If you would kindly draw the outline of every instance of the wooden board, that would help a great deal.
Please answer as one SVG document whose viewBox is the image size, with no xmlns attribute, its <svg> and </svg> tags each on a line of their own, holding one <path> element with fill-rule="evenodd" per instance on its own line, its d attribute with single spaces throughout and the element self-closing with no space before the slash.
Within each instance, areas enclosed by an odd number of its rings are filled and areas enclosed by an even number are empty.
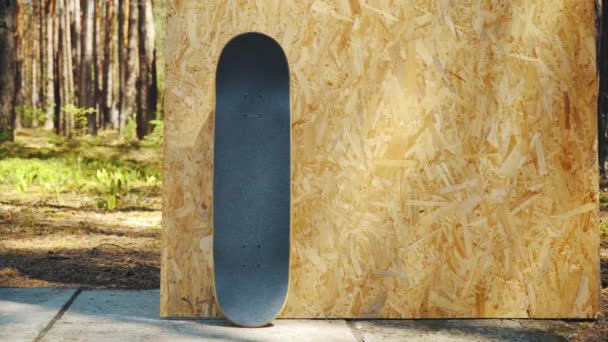
<svg viewBox="0 0 608 342">
<path fill-rule="evenodd" d="M 290 290 L 283 317 L 594 317 L 599 309 L 599 281 L 596 131 L 596 83 L 593 2 L 576 0 L 450 1 L 344 0 L 326 1 L 264 0 L 246 1 L 167 1 L 168 17 L 164 183 L 164 219 L 161 280 L 161 316 L 218 316 L 213 294 L 212 223 L 214 72 L 222 47 L 240 32 L 259 31 L 274 37 L 285 50 L 291 67 L 292 121 L 292 253 Z"/>
</svg>

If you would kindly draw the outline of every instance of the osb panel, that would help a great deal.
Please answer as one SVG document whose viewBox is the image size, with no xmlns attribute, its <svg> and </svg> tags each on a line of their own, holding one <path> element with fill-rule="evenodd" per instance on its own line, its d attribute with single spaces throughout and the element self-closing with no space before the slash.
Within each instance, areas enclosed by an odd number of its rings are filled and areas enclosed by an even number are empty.
<svg viewBox="0 0 608 342">
<path fill-rule="evenodd" d="M 212 244 L 212 157 L 214 106 L 214 74 L 221 48 L 237 33 L 256 30 L 273 36 L 285 49 L 291 67 L 293 156 L 292 260 L 290 292 L 282 317 L 592 317 L 598 312 L 599 290 L 596 142 L 596 94 L 593 1 L 567 0 L 374 1 L 352 0 L 300 1 L 168 0 L 167 80 L 166 85 L 164 223 L 161 288 L 161 315 L 166 316 L 218 316 L 213 296 Z"/>
</svg>

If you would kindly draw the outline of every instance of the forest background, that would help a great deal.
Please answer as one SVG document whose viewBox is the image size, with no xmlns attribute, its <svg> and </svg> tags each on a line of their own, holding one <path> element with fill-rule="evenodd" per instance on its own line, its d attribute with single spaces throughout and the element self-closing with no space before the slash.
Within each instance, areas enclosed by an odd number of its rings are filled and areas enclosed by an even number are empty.
<svg viewBox="0 0 608 342">
<path fill-rule="evenodd" d="M 15 63 L 9 66 L 16 71 L 14 107 L 14 118 L 6 118 L 10 123 L 0 133 L 0 140 L 13 140 L 13 129 L 42 127 L 54 131 L 57 135 L 68 138 L 85 134 L 96 135 L 102 129 L 117 129 L 121 138 L 141 140 L 161 125 L 162 109 L 163 65 L 163 50 L 165 6 L 164 1 L 112 0 L 20 0 L 15 2 L 14 39 Z"/>
</svg>

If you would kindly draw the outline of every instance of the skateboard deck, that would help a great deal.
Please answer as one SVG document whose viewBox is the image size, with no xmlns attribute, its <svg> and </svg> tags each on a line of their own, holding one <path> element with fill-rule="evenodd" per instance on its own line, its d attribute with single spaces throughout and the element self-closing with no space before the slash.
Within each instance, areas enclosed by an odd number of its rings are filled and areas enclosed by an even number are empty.
<svg viewBox="0 0 608 342">
<path fill-rule="evenodd" d="M 240 326 L 253 327 L 266 325 L 280 313 L 286 300 L 289 278 L 290 236 L 290 179 L 291 175 L 289 71 L 286 56 L 278 43 L 266 35 L 251 32 L 238 35 L 226 44 L 222 52 L 217 66 L 214 152 L 213 211 L 213 251 L 216 300 L 224 316 L 233 323 Z"/>
</svg>

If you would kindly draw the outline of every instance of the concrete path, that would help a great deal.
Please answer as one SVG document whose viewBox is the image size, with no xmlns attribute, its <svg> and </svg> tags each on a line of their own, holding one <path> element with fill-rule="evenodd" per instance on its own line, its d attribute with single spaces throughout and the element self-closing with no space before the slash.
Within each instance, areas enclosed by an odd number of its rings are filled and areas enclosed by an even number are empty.
<svg viewBox="0 0 608 342">
<path fill-rule="evenodd" d="M 51 322 L 61 309 L 70 299 L 77 290 L 69 289 L 39 288 L 26 288 L 20 289 L 4 288 L 0 288 L 0 340 L 5 341 L 33 341 L 47 326 Z"/>
<path fill-rule="evenodd" d="M 436 341 L 440 342 L 481 341 L 567 341 L 568 327 L 561 321 L 507 320 L 296 320 L 286 319 L 274 321 L 272 327 L 248 329 L 232 327 L 223 320 L 168 320 L 159 318 L 159 290 L 136 291 L 122 290 L 87 290 L 46 288 L 22 289 L 0 288 L 0 341 L 221 341 L 332 341 L 341 342 L 406 341 Z"/>
</svg>

